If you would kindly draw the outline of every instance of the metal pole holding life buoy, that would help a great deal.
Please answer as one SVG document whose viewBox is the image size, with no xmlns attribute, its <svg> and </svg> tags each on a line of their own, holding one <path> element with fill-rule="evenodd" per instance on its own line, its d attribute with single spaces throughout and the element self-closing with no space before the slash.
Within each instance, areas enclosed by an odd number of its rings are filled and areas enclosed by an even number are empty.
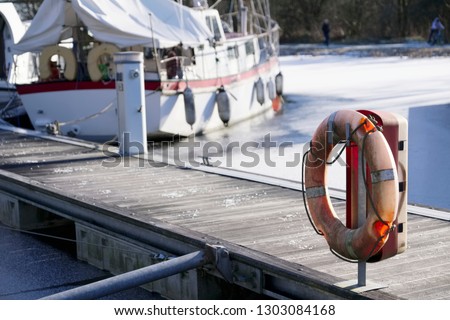
<svg viewBox="0 0 450 320">
<path fill-rule="evenodd" d="M 366 214 L 367 210 L 366 205 L 366 193 L 365 184 L 363 178 L 363 171 L 366 167 L 366 161 L 365 161 L 363 152 L 360 148 L 358 151 L 358 156 L 361 160 L 361 164 L 358 168 L 358 215 L 357 213 L 358 219 L 358 227 L 361 227 L 364 223 L 366 219 Z M 367 263 L 366 261 L 358 261 L 358 287 L 365 287 L 367 283 L 366 279 L 367 275 L 366 269 Z"/>
</svg>

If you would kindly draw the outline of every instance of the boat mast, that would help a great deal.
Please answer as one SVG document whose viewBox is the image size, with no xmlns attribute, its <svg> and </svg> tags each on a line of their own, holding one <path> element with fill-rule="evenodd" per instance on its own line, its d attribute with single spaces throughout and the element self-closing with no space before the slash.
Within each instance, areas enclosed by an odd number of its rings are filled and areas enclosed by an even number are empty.
<svg viewBox="0 0 450 320">
<path fill-rule="evenodd" d="M 262 6 L 263 7 L 262 10 L 263 10 L 262 15 L 263 13 L 265 17 L 266 27 L 266 31 L 268 34 L 269 39 L 269 43 L 273 43 L 272 24 L 270 11 L 270 7 L 269 0 L 261 0 L 259 1 L 263 1 Z"/>
<path fill-rule="evenodd" d="M 239 12 L 240 24 L 241 32 L 243 35 L 247 35 L 248 34 L 247 29 L 248 9 L 244 4 L 244 2 L 243 0 L 239 0 Z"/>
<path fill-rule="evenodd" d="M 159 56 L 156 47 L 154 34 L 153 27 L 152 19 L 152 15 L 153 14 L 149 13 L 150 27 L 152 39 L 153 49 L 153 58 L 155 59 L 157 71 L 159 76 L 161 74 L 160 71 L 161 73 L 159 62 L 158 64 Z M 183 0 L 179 0 L 181 1 Z"/>
</svg>

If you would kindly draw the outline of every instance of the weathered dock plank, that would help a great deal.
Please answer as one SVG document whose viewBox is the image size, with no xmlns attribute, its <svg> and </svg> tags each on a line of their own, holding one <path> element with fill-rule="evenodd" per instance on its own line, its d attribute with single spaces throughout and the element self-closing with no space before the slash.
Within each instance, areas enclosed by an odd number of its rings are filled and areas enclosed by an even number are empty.
<svg viewBox="0 0 450 320">
<path fill-rule="evenodd" d="M 323 238 L 316 235 L 307 218 L 301 193 L 297 190 L 193 170 L 161 165 L 135 158 L 128 159 L 126 164 L 110 165 L 118 159 L 110 159 L 100 151 L 97 146 L 75 145 L 0 130 L 0 169 L 38 184 L 40 188 L 63 194 L 76 200 L 98 205 L 105 210 L 121 210 L 121 216 L 141 227 L 162 223 L 191 239 L 212 239 L 242 250 L 243 259 L 266 261 L 272 259 L 273 264 L 291 274 L 293 278 L 300 276 L 296 272 L 302 270 L 322 283 L 329 283 L 328 290 L 335 290 L 332 284 L 340 280 L 356 279 L 356 265 L 345 262 L 331 254 Z M 383 297 L 393 296 L 402 299 L 450 299 L 450 253 L 450 222 L 411 214 L 408 221 L 408 248 L 406 252 L 388 260 L 368 265 L 368 279 L 388 286 L 377 292 Z M 335 210 L 341 217 L 345 215 L 345 201 L 334 199 Z M 123 219 L 115 214 L 110 214 L 119 220 Z"/>
</svg>

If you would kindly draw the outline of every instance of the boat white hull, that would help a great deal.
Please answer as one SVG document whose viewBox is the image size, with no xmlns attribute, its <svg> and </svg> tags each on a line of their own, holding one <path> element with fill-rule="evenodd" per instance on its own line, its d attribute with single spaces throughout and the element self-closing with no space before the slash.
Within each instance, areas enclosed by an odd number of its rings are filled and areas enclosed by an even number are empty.
<svg viewBox="0 0 450 320">
<path fill-rule="evenodd" d="M 274 84 L 276 74 L 279 72 L 277 60 L 273 59 L 264 65 L 242 74 L 226 78 L 209 80 L 205 85 L 205 81 L 192 81 L 187 84 L 193 91 L 195 104 L 196 121 L 192 127 L 186 121 L 183 91 L 186 86 L 186 82 L 180 82 L 169 90 L 159 90 L 151 89 L 151 82 L 146 83 L 146 108 L 148 137 L 152 139 L 176 135 L 184 136 L 221 129 L 225 126 L 220 118 L 216 101 L 216 95 L 222 83 L 228 95 L 230 106 L 230 118 L 229 125 L 242 121 L 265 111 L 273 105 L 269 95 L 268 83 Z M 96 88 L 72 87 L 61 87 L 61 82 L 54 85 L 60 87 L 56 90 L 51 89 L 52 83 L 47 83 L 45 88 L 41 87 L 32 92 L 27 90 L 31 85 L 24 85 L 19 91 L 23 104 L 34 127 L 38 130 L 45 130 L 49 124 L 58 123 L 61 134 L 94 141 L 107 141 L 115 138 L 118 132 L 118 125 L 115 83 L 104 84 L 98 83 Z M 255 84 L 260 77 L 264 84 L 264 103 L 258 102 Z M 173 86 L 173 82 L 165 84 Z"/>
</svg>

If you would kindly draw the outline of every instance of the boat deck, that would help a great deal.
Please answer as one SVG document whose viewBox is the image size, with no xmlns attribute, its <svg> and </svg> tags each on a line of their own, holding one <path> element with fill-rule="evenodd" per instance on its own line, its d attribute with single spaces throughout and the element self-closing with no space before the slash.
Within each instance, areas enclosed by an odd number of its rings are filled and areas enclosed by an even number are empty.
<svg viewBox="0 0 450 320">
<path fill-rule="evenodd" d="M 345 262 L 332 255 L 324 239 L 315 233 L 306 216 L 301 193 L 295 185 L 278 186 L 204 171 L 157 164 L 148 160 L 129 158 L 127 162 L 119 162 L 120 158 L 108 158 L 99 149 L 97 145 L 88 143 L 66 143 L 64 139 L 50 139 L 27 134 L 0 130 L 0 190 L 8 194 L 13 194 L 22 190 L 21 199 L 28 193 L 30 202 L 39 202 L 39 198 L 52 197 L 55 204 L 63 200 L 69 205 L 76 203 L 97 207 L 100 215 L 105 215 L 120 223 L 129 223 L 160 232 L 162 236 L 184 242 L 193 250 L 205 242 L 219 243 L 227 247 L 234 258 L 249 261 L 268 274 L 284 273 L 287 277 L 311 287 L 311 293 L 319 287 L 321 291 L 338 292 L 335 282 L 357 278 L 357 265 Z M 408 213 L 408 246 L 406 252 L 384 261 L 367 265 L 367 276 L 369 281 L 385 286 L 381 289 L 360 294 L 363 298 L 386 299 L 450 299 L 450 223 L 445 212 L 416 208 Z M 345 210 L 345 200 L 333 199 L 335 208 L 341 216 Z M 429 211 L 437 217 L 421 216 L 422 211 Z M 355 296 L 342 294 L 343 298 L 355 298 Z"/>
</svg>

